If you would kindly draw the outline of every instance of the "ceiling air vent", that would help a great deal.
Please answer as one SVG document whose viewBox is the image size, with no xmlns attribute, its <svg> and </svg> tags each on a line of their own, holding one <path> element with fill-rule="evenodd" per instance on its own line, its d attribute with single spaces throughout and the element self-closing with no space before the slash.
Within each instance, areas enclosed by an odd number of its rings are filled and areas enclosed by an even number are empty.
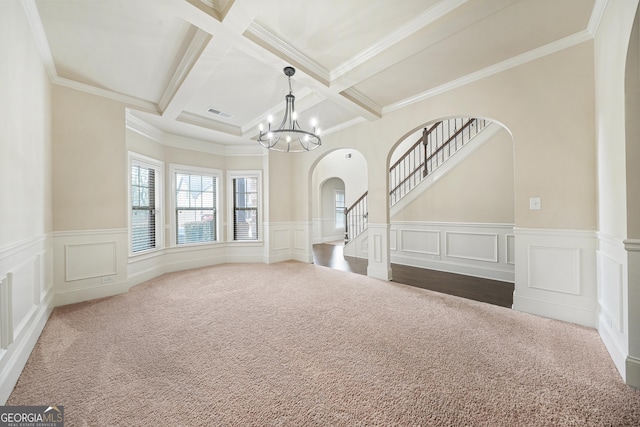
<svg viewBox="0 0 640 427">
<path fill-rule="evenodd" d="M 228 119 L 233 117 L 233 115 L 225 112 L 223 112 L 213 108 L 209 108 L 207 111 L 210 113 L 218 115 L 224 118 Z"/>
</svg>

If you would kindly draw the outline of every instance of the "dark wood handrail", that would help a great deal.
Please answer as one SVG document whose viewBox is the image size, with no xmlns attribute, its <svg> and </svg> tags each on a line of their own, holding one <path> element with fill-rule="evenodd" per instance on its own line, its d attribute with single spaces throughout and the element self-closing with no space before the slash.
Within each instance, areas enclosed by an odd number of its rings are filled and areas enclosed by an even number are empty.
<svg viewBox="0 0 640 427">
<path fill-rule="evenodd" d="M 350 207 L 345 210 L 345 215 L 348 215 L 350 211 L 354 209 L 356 205 L 362 201 L 368 194 L 368 191 L 364 191 L 366 192 L 356 200 Z"/>
<path fill-rule="evenodd" d="M 404 160 L 419 144 L 423 142 L 425 137 L 427 136 L 436 129 L 436 128 L 444 122 L 440 121 L 434 124 L 430 129 L 426 131 L 426 135 L 423 131 L 423 135 L 407 150 L 403 156 L 399 159 L 389 168 L 390 172 Z"/>
<path fill-rule="evenodd" d="M 425 164 L 434 157 L 441 151 L 452 141 L 468 127 L 477 119 L 473 118 L 472 118 L 448 139 L 425 160 Z"/>
<path fill-rule="evenodd" d="M 424 165 L 424 163 L 422 163 L 416 167 L 409 175 L 398 184 L 390 191 L 390 195 L 392 194 L 405 183 L 411 179 L 415 174 L 421 170 Z"/>
</svg>

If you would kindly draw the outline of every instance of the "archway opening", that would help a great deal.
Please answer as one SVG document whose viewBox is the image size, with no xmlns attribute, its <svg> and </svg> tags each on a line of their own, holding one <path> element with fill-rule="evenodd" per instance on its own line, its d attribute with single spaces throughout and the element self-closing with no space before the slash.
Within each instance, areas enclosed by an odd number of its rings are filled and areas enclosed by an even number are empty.
<svg viewBox="0 0 640 427">
<path fill-rule="evenodd" d="M 317 161 L 311 170 L 310 183 L 311 204 L 310 208 L 312 227 L 312 250 L 314 263 L 341 270 L 362 274 L 366 274 L 368 264 L 366 251 L 358 251 L 351 247 L 349 252 L 356 252 L 345 255 L 345 238 L 347 223 L 345 213 L 349 208 L 367 189 L 368 183 L 367 162 L 363 155 L 356 150 L 350 149 L 337 149 L 326 154 Z"/>
<path fill-rule="evenodd" d="M 393 280 L 408 284 L 507 307 L 512 307 L 515 276 L 515 239 L 513 232 L 515 219 L 514 188 L 514 147 L 512 135 L 503 125 L 483 118 L 465 117 L 445 117 L 408 131 L 391 149 L 388 156 L 389 174 L 389 218 L 390 224 L 389 249 Z"/>
</svg>

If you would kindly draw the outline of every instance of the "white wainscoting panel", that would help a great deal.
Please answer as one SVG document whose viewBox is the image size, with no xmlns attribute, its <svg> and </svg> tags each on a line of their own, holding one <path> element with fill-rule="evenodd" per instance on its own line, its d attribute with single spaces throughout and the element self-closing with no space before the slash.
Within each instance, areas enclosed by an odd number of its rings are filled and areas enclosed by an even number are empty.
<svg viewBox="0 0 640 427">
<path fill-rule="evenodd" d="M 506 258 L 505 262 L 508 264 L 515 265 L 515 235 L 511 234 L 506 234 L 505 236 Z"/>
<path fill-rule="evenodd" d="M 290 250 L 290 229 L 276 229 L 272 231 L 272 243 L 273 241 L 272 249 L 275 251 Z"/>
<path fill-rule="evenodd" d="M 7 349 L 13 341 L 13 326 L 12 299 L 8 277 L 4 276 L 0 282 L 0 349 Z"/>
<path fill-rule="evenodd" d="M 624 302 L 624 288 L 623 267 L 622 263 L 605 253 L 597 251 L 598 265 L 598 283 L 599 287 L 598 300 L 601 312 L 607 320 L 608 326 L 613 328 L 619 333 L 624 333 L 625 329 L 623 316 L 625 311 Z"/>
<path fill-rule="evenodd" d="M 37 257 L 33 257 L 20 265 L 15 267 L 11 272 L 7 273 L 7 277 L 8 289 L 11 296 L 13 335 L 18 336 L 29 320 L 36 307 L 34 303 L 35 297 L 35 290 L 40 288 L 40 284 L 36 282 L 36 261 Z"/>
<path fill-rule="evenodd" d="M 116 255 L 117 241 L 108 242 L 73 244 L 65 246 L 65 276 L 66 281 L 72 281 L 112 275 L 117 274 Z"/>
<path fill-rule="evenodd" d="M 498 263 L 498 235 L 491 233 L 457 232 L 447 231 L 445 233 L 446 251 L 445 249 L 446 256 L 464 259 Z"/>
<path fill-rule="evenodd" d="M 595 327 L 597 323 L 596 239 L 594 231 L 533 229 L 516 228 L 514 233 L 516 237 L 516 277 L 513 308 L 520 311 L 579 324 L 590 327 Z"/>
<path fill-rule="evenodd" d="M 603 233 L 598 233 L 597 266 L 597 280 L 598 318 L 597 329 L 621 376 L 625 379 L 626 371 L 626 365 L 625 360 L 628 354 L 628 341 L 629 337 L 628 330 L 628 287 L 627 266 L 628 260 L 623 239 Z"/>
<path fill-rule="evenodd" d="M 18 242 L 0 249 L 0 404 L 5 404 L 53 308 L 52 240 L 50 235 L 46 234 Z"/>
<path fill-rule="evenodd" d="M 508 235 L 512 235 L 513 224 L 452 223 L 434 222 L 395 222 L 391 223 L 390 236 L 397 235 L 399 239 L 397 247 L 391 247 L 391 263 L 406 265 L 510 282 L 514 282 L 514 265 L 508 262 Z"/>
<path fill-rule="evenodd" d="M 291 222 L 274 222 L 270 223 L 264 223 L 265 243 L 264 263 L 273 263 L 285 261 L 293 259 L 293 241 L 292 237 L 293 231 L 293 226 Z"/>
<path fill-rule="evenodd" d="M 429 255 L 440 255 L 440 234 L 438 231 L 426 230 L 400 229 L 401 241 L 401 246 L 400 250 L 404 252 Z M 397 234 L 397 230 L 393 230 L 393 234 Z M 397 249 L 391 248 L 392 251 Z"/>
<path fill-rule="evenodd" d="M 391 273 L 389 250 L 389 225 L 385 224 L 374 224 L 370 223 L 367 230 L 361 234 L 368 234 L 368 241 L 373 243 L 369 249 L 369 253 L 367 273 L 368 276 L 384 280 L 389 280 L 392 278 Z"/>
<path fill-rule="evenodd" d="M 54 233 L 54 266 L 55 302 L 56 306 L 69 304 L 114 295 L 128 291 L 129 287 L 127 268 L 128 254 L 128 229 L 102 229 L 94 230 L 62 231 Z"/>
<path fill-rule="evenodd" d="M 313 263 L 313 252 L 310 244 L 311 232 L 313 224 L 308 222 L 295 222 L 292 224 L 293 228 L 294 243 L 293 241 L 293 259 L 302 262 Z M 340 239 L 344 239 L 343 235 Z"/>
<path fill-rule="evenodd" d="M 564 293 L 576 295 L 580 295 L 580 248 L 566 248 L 534 246 L 532 245 L 528 247 L 528 264 L 530 267 L 528 271 L 528 286 L 531 288 Z"/>
<path fill-rule="evenodd" d="M 398 234 L 396 229 L 390 229 L 390 251 L 394 251 L 398 249 L 398 241 L 397 243 L 398 238 Z"/>
</svg>

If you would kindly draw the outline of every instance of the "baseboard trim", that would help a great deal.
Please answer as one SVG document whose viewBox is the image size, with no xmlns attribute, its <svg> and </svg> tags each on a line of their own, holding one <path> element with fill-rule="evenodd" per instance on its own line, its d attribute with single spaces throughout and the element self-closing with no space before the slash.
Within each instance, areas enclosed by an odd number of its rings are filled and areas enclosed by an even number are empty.
<svg viewBox="0 0 640 427">
<path fill-rule="evenodd" d="M 623 379 L 626 377 L 626 366 L 625 362 L 626 356 L 625 352 L 619 347 L 619 342 L 611 332 L 611 328 L 608 327 L 606 322 L 603 319 L 601 314 L 598 319 L 598 327 L 597 329 L 600 337 L 604 344 L 618 371 Z"/>
<path fill-rule="evenodd" d="M 118 282 L 88 287 L 67 290 L 56 292 L 54 299 L 54 304 L 56 307 L 101 298 L 112 296 L 128 292 L 129 288 L 129 281 L 121 281 L 123 282 Z"/>
<path fill-rule="evenodd" d="M 53 310 L 53 301 L 54 297 L 51 289 L 34 314 L 26 328 L 22 332 L 18 338 L 9 348 L 5 353 L 5 357 L 9 357 L 0 374 L 0 405 L 5 405 L 19 378 Z"/>
<path fill-rule="evenodd" d="M 626 361 L 626 376 L 625 381 L 627 385 L 640 389 L 640 358 L 636 358 L 631 356 L 627 356 Z"/>
<path fill-rule="evenodd" d="M 595 329 L 597 327 L 596 310 L 590 310 L 579 307 L 572 306 L 564 304 L 558 304 L 553 302 L 517 295 L 517 288 L 514 294 L 514 300 L 513 309 L 519 311 L 539 316 L 578 324 Z"/>
</svg>

